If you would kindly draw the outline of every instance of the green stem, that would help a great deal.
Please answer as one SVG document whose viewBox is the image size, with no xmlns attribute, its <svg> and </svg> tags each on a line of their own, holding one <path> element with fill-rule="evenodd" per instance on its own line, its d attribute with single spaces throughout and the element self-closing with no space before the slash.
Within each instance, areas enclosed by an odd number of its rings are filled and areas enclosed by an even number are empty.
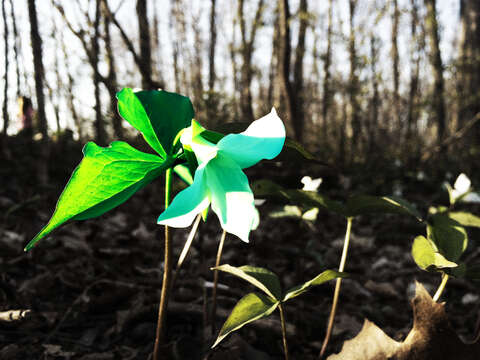
<svg viewBox="0 0 480 360">
<path fill-rule="evenodd" d="M 218 270 L 214 269 L 214 279 L 212 293 L 212 297 L 211 320 L 211 331 L 212 335 L 214 334 L 216 330 L 215 326 L 216 314 L 216 308 L 218 277 Z M 224 230 L 221 237 L 217 252 L 215 267 L 218 267 L 220 264 L 223 248 L 226 235 L 226 231 Z"/>
<path fill-rule="evenodd" d="M 170 287 L 172 267 L 171 263 L 172 255 L 171 241 L 169 227 L 165 225 L 165 241 L 164 264 L 164 269 L 163 278 L 160 301 L 158 315 L 156 334 L 153 356 L 153 360 L 158 360 L 160 348 L 164 346 L 166 334 L 165 328 L 168 300 L 170 293 Z M 165 209 L 169 207 L 171 193 L 172 169 L 168 168 L 166 172 L 165 185 Z"/>
<path fill-rule="evenodd" d="M 335 287 L 333 300 L 326 333 L 319 356 L 320 359 L 322 359 L 325 353 L 332 331 L 339 297 L 342 278 L 337 278 Z M 339 272 L 343 272 L 345 266 L 348 250 L 351 232 L 351 229 L 353 218 L 348 216 L 347 221 L 347 226 L 344 243 L 342 255 L 339 267 Z"/>
<path fill-rule="evenodd" d="M 442 273 L 442 280 L 434 296 L 433 297 L 433 301 L 436 302 L 438 301 L 445 288 L 447 282 L 449 278 L 449 277 L 446 273 Z"/>
<path fill-rule="evenodd" d="M 288 348 L 286 334 L 286 324 L 283 307 L 282 308 L 282 304 L 279 304 L 280 319 L 281 321 L 282 332 L 283 346 L 284 350 L 285 360 L 289 360 Z"/>
</svg>

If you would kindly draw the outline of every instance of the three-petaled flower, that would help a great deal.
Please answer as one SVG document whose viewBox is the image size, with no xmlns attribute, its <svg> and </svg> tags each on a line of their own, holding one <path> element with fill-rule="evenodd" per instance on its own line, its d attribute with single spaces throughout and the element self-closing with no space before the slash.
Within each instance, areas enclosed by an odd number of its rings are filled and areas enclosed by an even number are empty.
<svg viewBox="0 0 480 360">
<path fill-rule="evenodd" d="M 210 205 L 218 217 L 221 225 L 224 230 L 239 237 L 243 241 L 247 242 L 250 231 L 258 225 L 258 213 L 254 204 L 254 197 L 249 185 L 247 177 L 242 170 L 251 166 L 263 159 L 272 159 L 278 155 L 283 147 L 285 139 L 285 126 L 273 108 L 269 114 L 255 121 L 243 132 L 239 134 L 230 134 L 224 137 L 216 144 L 209 141 L 202 137 L 197 124 L 185 129 L 180 140 L 184 146 L 193 150 L 199 164 L 195 172 L 193 184 L 177 194 L 171 204 L 159 217 L 158 223 L 174 227 L 186 227 L 190 225 L 195 217 Z"/>
</svg>

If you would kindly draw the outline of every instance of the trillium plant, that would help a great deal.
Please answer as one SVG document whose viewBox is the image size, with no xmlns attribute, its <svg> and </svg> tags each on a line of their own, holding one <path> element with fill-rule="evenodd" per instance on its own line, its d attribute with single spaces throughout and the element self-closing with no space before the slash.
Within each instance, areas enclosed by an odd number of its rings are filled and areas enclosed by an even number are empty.
<svg viewBox="0 0 480 360">
<path fill-rule="evenodd" d="M 149 153 L 142 152 L 123 141 L 115 141 L 105 148 L 90 141 L 83 148 L 84 157 L 72 174 L 57 203 L 55 211 L 49 221 L 27 245 L 25 251 L 31 250 L 39 241 L 67 222 L 95 218 L 125 202 L 136 192 L 163 175 L 165 180 L 165 209 L 159 216 L 157 222 L 165 227 L 163 277 L 153 355 L 154 360 L 164 357 L 166 338 L 166 315 L 170 291 L 174 287 L 175 277 L 189 249 L 201 219 L 217 218 L 222 231 L 214 267 L 211 314 L 211 331 L 215 332 L 217 286 L 219 271 L 228 273 L 246 281 L 262 292 L 249 293 L 239 300 L 221 329 L 213 345 L 217 346 L 225 337 L 249 323 L 267 316 L 279 309 L 285 358 L 289 358 L 287 342 L 284 304 L 314 286 L 336 278 L 331 310 L 320 356 L 323 357 L 332 331 L 342 280 L 346 275 L 345 271 L 353 221 L 358 217 L 374 214 L 396 214 L 410 216 L 425 225 L 425 233 L 413 239 L 412 257 L 422 270 L 441 273 L 442 279 L 433 300 L 439 299 L 450 276 L 480 278 L 480 271 L 463 260 L 462 256 L 468 246 L 468 227 L 480 227 L 480 217 L 458 209 L 459 202 L 475 201 L 479 198 L 466 174 L 460 175 L 454 185 L 445 184 L 449 197 L 449 206 L 430 207 L 427 216 L 422 216 L 416 206 L 399 197 L 354 195 L 343 201 L 334 200 L 318 191 L 322 179 L 303 178 L 304 189 L 287 189 L 266 179 L 256 182 L 251 187 L 244 170 L 265 159 L 275 159 L 285 146 L 299 153 L 309 161 L 315 161 L 315 157 L 298 144 L 286 138 L 285 126 L 275 110 L 250 124 L 243 132 L 236 134 L 223 134 L 205 129 L 194 118 L 194 109 L 189 99 L 181 95 L 164 91 L 134 91 L 128 87 L 117 93 L 119 114 L 142 135 L 153 151 Z M 221 265 L 222 250 L 227 233 L 249 243 L 250 233 L 259 225 L 259 214 L 255 206 L 254 192 L 257 197 L 280 197 L 289 204 L 280 216 L 297 216 L 303 221 L 315 222 L 320 209 L 325 209 L 343 217 L 346 222 L 345 238 L 338 271 L 326 270 L 310 280 L 283 292 L 278 277 L 270 271 L 262 267 Z M 193 225 L 173 275 L 172 243 L 169 227 L 184 228 Z M 175 172 L 188 185 L 171 200 L 173 176 Z"/>
<path fill-rule="evenodd" d="M 60 197 L 55 210 L 49 222 L 25 247 L 25 251 L 29 251 L 43 238 L 60 226 L 70 221 L 97 217 L 123 203 L 136 192 L 160 176 L 165 174 L 165 211 L 158 217 L 158 224 L 165 225 L 165 248 L 164 271 L 154 352 L 154 360 L 158 359 L 160 350 L 165 340 L 165 317 L 172 280 L 172 253 L 169 227 L 188 227 L 199 214 L 206 216 L 209 206 L 218 217 L 223 233 L 216 264 L 218 267 L 226 232 L 230 233 L 248 243 L 250 231 L 256 228 L 259 222 L 259 214 L 255 207 L 254 197 L 243 169 L 253 166 L 263 159 L 273 159 L 281 152 L 285 141 L 285 126 L 273 108 L 269 114 L 254 122 L 242 133 L 225 135 L 207 130 L 194 120 L 194 111 L 189 98 L 164 91 L 146 91 L 134 92 L 128 87 L 117 93 L 119 114 L 138 131 L 157 154 L 143 153 L 122 141 L 115 141 L 107 147 L 101 147 L 92 142 L 87 143 L 83 150 L 84 158 L 75 170 Z M 170 204 L 173 170 L 190 185 L 178 194 Z M 215 269 L 215 284 L 218 275 Z"/>
</svg>

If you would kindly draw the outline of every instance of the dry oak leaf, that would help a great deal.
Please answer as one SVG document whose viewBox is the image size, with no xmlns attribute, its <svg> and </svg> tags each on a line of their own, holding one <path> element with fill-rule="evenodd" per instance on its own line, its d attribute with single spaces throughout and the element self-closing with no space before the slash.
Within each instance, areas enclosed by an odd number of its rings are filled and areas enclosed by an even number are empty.
<svg viewBox="0 0 480 360">
<path fill-rule="evenodd" d="M 413 328 L 403 342 L 397 342 L 384 333 L 381 329 L 370 321 L 366 320 L 360 333 L 354 338 L 345 342 L 340 353 L 329 356 L 327 360 L 476 360 L 480 359 L 480 341 L 469 344 L 463 342 L 452 328 L 448 320 L 443 303 L 436 303 L 421 284 L 417 282 L 415 298 L 411 302 L 413 310 L 414 321 Z"/>
</svg>

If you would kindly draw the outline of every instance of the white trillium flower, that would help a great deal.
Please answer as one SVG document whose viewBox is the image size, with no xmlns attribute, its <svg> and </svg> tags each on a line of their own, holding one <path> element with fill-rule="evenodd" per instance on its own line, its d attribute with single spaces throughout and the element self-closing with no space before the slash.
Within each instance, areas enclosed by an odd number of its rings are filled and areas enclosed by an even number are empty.
<svg viewBox="0 0 480 360">
<path fill-rule="evenodd" d="M 463 173 L 461 173 L 456 180 L 454 184 L 454 186 L 452 190 L 452 197 L 455 201 L 460 198 L 467 194 L 471 189 L 471 182 L 469 178 Z"/>
<path fill-rule="evenodd" d="M 309 176 L 304 176 L 301 180 L 302 184 L 304 184 L 303 189 L 301 190 L 308 191 L 317 191 L 323 180 L 324 179 L 320 178 L 313 179 Z"/>
<path fill-rule="evenodd" d="M 248 237 L 251 230 L 257 227 L 259 220 L 258 212 L 255 207 L 254 197 L 249 185 L 248 180 L 242 169 L 252 166 L 263 159 L 272 159 L 278 155 L 283 147 L 285 139 L 285 127 L 274 108 L 269 114 L 255 121 L 243 132 L 239 134 L 230 134 L 224 137 L 216 144 L 210 142 L 203 138 L 197 129 L 203 129 L 199 125 L 191 126 L 184 130 L 180 140 L 184 146 L 191 148 L 195 155 L 199 164 L 194 176 L 194 181 L 189 187 L 177 194 L 171 204 L 159 217 L 158 223 L 174 227 L 187 227 L 192 223 L 196 215 L 202 212 L 211 204 L 213 210 L 217 215 L 221 225 L 224 230 L 237 236 L 243 241 L 248 242 Z"/>
</svg>

